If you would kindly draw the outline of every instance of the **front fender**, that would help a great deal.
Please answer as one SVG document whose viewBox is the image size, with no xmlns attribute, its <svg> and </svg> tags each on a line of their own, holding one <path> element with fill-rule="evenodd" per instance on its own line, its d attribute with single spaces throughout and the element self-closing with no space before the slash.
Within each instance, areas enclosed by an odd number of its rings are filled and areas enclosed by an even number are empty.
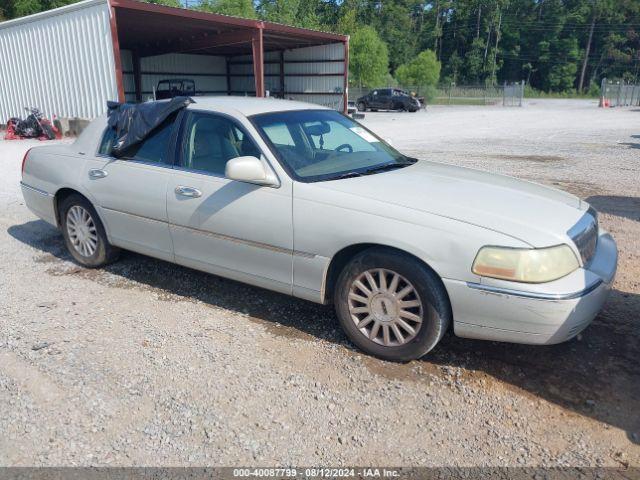
<svg viewBox="0 0 640 480">
<path fill-rule="evenodd" d="M 359 204 L 353 201 L 345 206 L 326 203 L 326 199 L 312 198 L 317 190 L 307 184 L 296 184 L 293 212 L 295 251 L 305 252 L 306 258 L 294 256 L 294 285 L 322 292 L 329 264 L 336 254 L 349 246 L 361 244 L 372 244 L 392 247 L 406 252 L 420 259 L 436 272 L 440 277 L 468 282 L 477 282 L 481 279 L 471 271 L 474 258 L 481 247 L 490 244 L 518 247 L 527 247 L 523 242 L 503 234 L 464 222 L 390 204 L 376 212 L 366 210 L 366 202 Z M 336 200 L 340 201 L 340 194 L 335 192 Z"/>
</svg>

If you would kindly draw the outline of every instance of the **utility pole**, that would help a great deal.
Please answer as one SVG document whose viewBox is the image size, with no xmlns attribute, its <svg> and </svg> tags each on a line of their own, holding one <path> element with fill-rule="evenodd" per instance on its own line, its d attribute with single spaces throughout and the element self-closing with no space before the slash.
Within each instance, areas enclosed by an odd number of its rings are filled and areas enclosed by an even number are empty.
<svg viewBox="0 0 640 480">
<path fill-rule="evenodd" d="M 595 4 L 592 4 L 592 17 L 591 22 L 587 44 L 585 49 L 585 53 L 582 65 L 578 88 L 578 93 L 581 93 L 583 90 L 584 82 L 590 51 L 594 30 L 596 19 L 596 11 Z"/>
<path fill-rule="evenodd" d="M 496 38 L 494 54 L 491 81 L 493 86 L 495 83 L 496 68 L 497 60 L 497 55 L 499 42 L 501 34 L 501 24 L 502 14 L 500 9 L 499 14 L 499 18 L 497 30 L 496 34 Z"/>
<path fill-rule="evenodd" d="M 440 9 L 440 5 L 439 0 L 437 0 L 436 3 L 436 16 L 435 27 L 434 52 L 437 56 L 438 48 L 439 31 Z"/>
</svg>

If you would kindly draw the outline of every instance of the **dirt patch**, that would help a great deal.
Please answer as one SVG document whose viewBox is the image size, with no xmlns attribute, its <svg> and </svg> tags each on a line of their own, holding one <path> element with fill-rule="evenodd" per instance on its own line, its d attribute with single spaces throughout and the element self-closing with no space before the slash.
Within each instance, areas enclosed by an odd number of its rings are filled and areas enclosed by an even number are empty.
<svg viewBox="0 0 640 480">
<path fill-rule="evenodd" d="M 568 160 L 563 157 L 555 155 L 494 155 L 493 157 L 500 160 L 514 161 L 533 162 L 539 163 L 560 162 L 564 162 Z"/>
<path fill-rule="evenodd" d="M 594 183 L 583 181 L 575 181 L 556 179 L 551 179 L 543 181 L 549 186 L 560 189 L 577 196 L 582 199 L 595 195 L 599 195 L 605 193 L 603 189 Z M 537 181 L 541 181 L 538 178 Z"/>
</svg>

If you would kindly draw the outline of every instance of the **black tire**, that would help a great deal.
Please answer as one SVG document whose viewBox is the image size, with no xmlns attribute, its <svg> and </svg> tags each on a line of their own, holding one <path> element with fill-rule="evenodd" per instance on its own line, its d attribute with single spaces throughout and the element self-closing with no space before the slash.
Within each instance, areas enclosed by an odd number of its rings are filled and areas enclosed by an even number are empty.
<svg viewBox="0 0 640 480">
<path fill-rule="evenodd" d="M 43 122 L 40 125 L 44 135 L 48 140 L 54 140 L 56 137 L 55 133 L 51 125 Z"/>
<path fill-rule="evenodd" d="M 366 112 L 366 104 L 363 102 L 358 102 L 357 105 L 357 110 L 361 112 Z"/>
<path fill-rule="evenodd" d="M 435 272 L 414 257 L 388 248 L 374 247 L 358 254 L 345 266 L 338 279 L 334 293 L 334 305 L 341 325 L 350 340 L 364 352 L 385 360 L 403 362 L 420 358 L 433 349 L 447 331 L 452 320 L 451 305 L 441 280 Z M 410 282 L 422 305 L 422 322 L 414 337 L 403 344 L 388 346 L 378 343 L 368 337 L 356 326 L 349 309 L 349 292 L 353 283 L 365 272 L 374 269 L 383 269 L 396 273 Z"/>
<path fill-rule="evenodd" d="M 117 247 L 112 246 L 108 241 L 104 227 L 96 211 L 89 201 L 84 197 L 77 194 L 73 194 L 64 199 L 59 206 L 60 218 L 60 224 L 66 247 L 71 255 L 77 263 L 87 268 L 95 268 L 103 266 L 113 262 L 118 258 L 120 251 Z M 69 229 L 67 224 L 69 211 L 75 206 L 79 206 L 89 214 L 94 225 L 97 238 L 97 243 L 94 253 L 88 256 L 82 254 L 74 245 L 70 237 Z"/>
</svg>

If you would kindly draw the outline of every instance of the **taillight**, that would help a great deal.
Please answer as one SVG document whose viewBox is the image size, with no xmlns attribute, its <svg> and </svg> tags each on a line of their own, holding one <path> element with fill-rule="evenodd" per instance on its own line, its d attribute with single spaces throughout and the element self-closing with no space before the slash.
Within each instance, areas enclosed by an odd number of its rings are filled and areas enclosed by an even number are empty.
<svg viewBox="0 0 640 480">
<path fill-rule="evenodd" d="M 24 177 L 24 174 L 26 163 L 27 158 L 29 153 L 31 149 L 28 149 L 24 155 L 22 162 L 22 165 L 21 169 L 22 177 Z"/>
</svg>

